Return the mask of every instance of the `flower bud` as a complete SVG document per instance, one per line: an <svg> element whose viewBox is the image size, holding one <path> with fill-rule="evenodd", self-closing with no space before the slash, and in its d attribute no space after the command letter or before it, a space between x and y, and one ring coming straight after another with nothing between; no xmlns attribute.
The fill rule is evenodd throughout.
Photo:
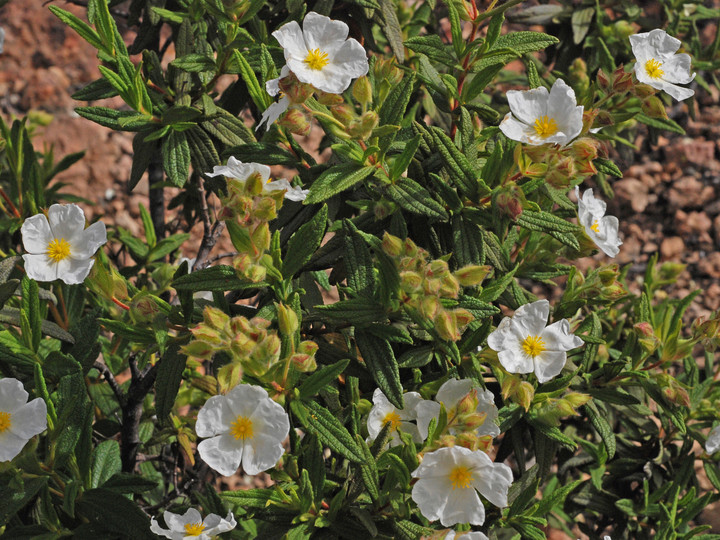
<svg viewBox="0 0 720 540"><path fill-rule="evenodd" d="M619 268L617 264L611 264L598 269L598 275L602 284L606 286L614 284L619 276Z"/></svg>
<svg viewBox="0 0 720 540"><path fill-rule="evenodd" d="M382 200L375 202L372 206L373 212L375 216L376 220L380 221L384 219L393 213L396 207L394 202Z"/></svg>
<svg viewBox="0 0 720 540"><path fill-rule="evenodd" d="M636 83L633 89L636 96L642 99L656 94L656 90L649 85L642 83Z"/></svg>
<svg viewBox="0 0 720 540"><path fill-rule="evenodd" d="M316 91L311 85L300 82L294 74L291 71L289 75L279 80L278 84L281 92L288 97L292 104L302 104Z"/></svg>
<svg viewBox="0 0 720 540"><path fill-rule="evenodd" d="M344 101L342 95L338 94L328 93L320 90L316 90L317 101L321 104L329 107L333 107L343 103Z"/></svg>
<svg viewBox="0 0 720 540"><path fill-rule="evenodd" d="M457 325L455 319L452 314L444 310L437 313L433 321L434 323L435 329L440 337L448 341L455 341L460 340L461 336L457 328Z"/></svg>
<svg viewBox="0 0 720 540"><path fill-rule="evenodd" d="M211 306L206 306L203 312L203 318L206 325L216 330L223 330L230 320L229 316L219 309Z"/></svg>
<svg viewBox="0 0 720 540"><path fill-rule="evenodd" d="M462 331L470 323L475 320L475 317L467 310L463 308L456 308L452 313L457 325L459 330Z"/></svg>
<svg viewBox="0 0 720 540"><path fill-rule="evenodd" d="M382 248L384 252L392 257L396 257L400 255L403 248L403 241L399 238L385 232L382 241Z"/></svg>
<svg viewBox="0 0 720 540"><path fill-rule="evenodd" d="M304 113L297 109L291 107L277 123L279 126L284 127L294 134L302 136L308 135L311 129L311 125Z"/></svg>
<svg viewBox="0 0 720 540"><path fill-rule="evenodd" d="M438 298L430 296L426 296L428 297L423 298L420 305L420 311L423 316L428 319L434 319L441 308Z"/></svg>
<svg viewBox="0 0 720 540"><path fill-rule="evenodd" d="M519 387L515 395L515 399L518 404L523 407L524 411L529 411L531 405L534 398L534 388L530 383L526 381L522 381L519 385Z"/></svg>
<svg viewBox="0 0 720 540"><path fill-rule="evenodd" d="M499 211L500 211L511 219L516 220L523 211L523 209L525 198L521 188L513 183L498 189L495 198L495 203Z"/></svg>
<svg viewBox="0 0 720 540"><path fill-rule="evenodd" d="M197 359L201 361L208 360L213 357L215 350L212 346L202 341L193 341L188 344L181 347L181 351L189 358Z"/></svg>
<svg viewBox="0 0 720 540"><path fill-rule="evenodd" d="M488 265L467 265L455 271L453 275L462 286L469 287L476 286L482 283L482 282L492 270L492 267Z"/></svg>
<svg viewBox="0 0 720 540"><path fill-rule="evenodd" d="M304 372L314 372L317 368L317 364L314 356L307 354L296 353L291 356L290 360L293 366L297 371Z"/></svg>
<svg viewBox="0 0 720 540"><path fill-rule="evenodd" d="M576 392L571 392L562 397L572 405L572 407L577 408L587 403L592 399L590 395Z"/></svg>
<svg viewBox="0 0 720 540"><path fill-rule="evenodd" d="M401 285L402 290L410 294L415 293L420 291L422 286L422 277L415 272L406 271L400 273Z"/></svg>
<svg viewBox="0 0 720 540"><path fill-rule="evenodd" d="M147 291L141 291L133 297L129 305L130 309L129 314L134 323L148 323L154 320L157 315L166 312L160 305L161 300L156 297Z"/></svg>
<svg viewBox="0 0 720 540"><path fill-rule="evenodd" d="M642 100L642 109L644 113L653 118L657 118L666 119L668 118L666 109L660 99L655 96L648 96Z"/></svg>
<svg viewBox="0 0 720 540"><path fill-rule="evenodd" d="M355 121L356 115L354 109L349 105L345 103L332 107L330 111L333 117L339 121L345 126L349 126L351 122Z"/></svg>
<svg viewBox="0 0 720 540"><path fill-rule="evenodd" d="M293 309L288 307L283 304L276 304L277 315L278 319L278 325L281 333L287 336L292 336L299 329L299 324L297 315Z"/></svg>
<svg viewBox="0 0 720 540"><path fill-rule="evenodd" d="M623 66L617 68L614 74L613 87L613 91L617 93L625 93L629 91L633 88L634 84L632 73L625 72Z"/></svg>
<svg viewBox="0 0 720 540"><path fill-rule="evenodd" d="M358 78L353 85L352 93L355 100L364 107L367 107L372 102L372 86L367 76L363 76Z"/></svg>
<svg viewBox="0 0 720 540"><path fill-rule="evenodd" d="M659 275L662 280L675 281L680 274L684 271L687 266L688 265L680 263L674 262L666 262L661 265L659 271Z"/></svg>
<svg viewBox="0 0 720 540"><path fill-rule="evenodd" d="M438 289L438 293L441 298L457 298L460 291L460 286L456 278L453 275L449 274L440 279L440 288Z"/></svg>
<svg viewBox="0 0 720 540"><path fill-rule="evenodd" d="M473 388L470 392L461 398L456 407L457 415L462 416L470 414L475 412L479 404L477 389Z"/></svg>
<svg viewBox="0 0 720 540"><path fill-rule="evenodd" d="M581 161L590 160L590 161L596 158L598 154L597 150L598 144L596 140L588 137L582 137L573 142L569 149L572 156Z"/></svg>

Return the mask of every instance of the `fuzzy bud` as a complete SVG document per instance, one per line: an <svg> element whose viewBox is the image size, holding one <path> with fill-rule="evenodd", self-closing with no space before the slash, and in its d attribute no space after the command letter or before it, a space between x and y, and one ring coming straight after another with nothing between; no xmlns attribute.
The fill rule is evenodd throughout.
<svg viewBox="0 0 720 540"><path fill-rule="evenodd" d="M331 108L330 112L334 118L335 118L345 126L351 125L349 124L354 121L356 117L355 113L353 109L350 105L344 103Z"/></svg>
<svg viewBox="0 0 720 540"><path fill-rule="evenodd" d="M341 94L328 93L320 90L316 90L317 101L321 104L329 107L333 107L343 103L344 100Z"/></svg>
<svg viewBox="0 0 720 540"><path fill-rule="evenodd" d="M352 92L354 98L358 103L364 107L366 107L372 103L372 87L367 76L363 76L358 78L353 85Z"/></svg>
<svg viewBox="0 0 720 540"><path fill-rule="evenodd" d="M136 323L148 323L154 320L156 316L164 312L159 303L159 299L147 291L141 291L133 297L130 303L130 318Z"/></svg>
<svg viewBox="0 0 720 540"><path fill-rule="evenodd" d="M287 336L291 336L299 329L299 324L297 315L293 309L288 307L283 304L276 304L277 315L278 319L278 325L281 333Z"/></svg>
<svg viewBox="0 0 720 540"><path fill-rule="evenodd" d="M448 341L458 341L461 337L455 319L452 314L444 310L437 312L433 322L435 329L440 337Z"/></svg>
<svg viewBox="0 0 720 540"><path fill-rule="evenodd" d="M644 113L653 118L668 119L667 112L661 100L655 96L648 96L642 100L642 109Z"/></svg>
<svg viewBox="0 0 720 540"><path fill-rule="evenodd" d="M399 257L403 249L403 241L399 238L385 232L382 241L382 248L384 252L392 257Z"/></svg>
<svg viewBox="0 0 720 540"><path fill-rule="evenodd" d="M656 90L649 85L642 83L636 83L633 89L636 96L642 99L656 94Z"/></svg>
<svg viewBox="0 0 720 540"><path fill-rule="evenodd" d="M469 287L476 286L482 283L482 282L492 270L492 267L488 265L468 265L459 269L453 273L454 276L462 286Z"/></svg>
<svg viewBox="0 0 720 540"><path fill-rule="evenodd" d="M277 123L278 125L287 129L292 133L302 136L308 135L311 129L311 125L304 113L297 109L291 107Z"/></svg>

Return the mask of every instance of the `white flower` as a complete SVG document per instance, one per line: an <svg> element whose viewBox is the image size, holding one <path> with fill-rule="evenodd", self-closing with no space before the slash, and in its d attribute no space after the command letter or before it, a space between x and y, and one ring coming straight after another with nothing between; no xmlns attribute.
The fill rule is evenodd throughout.
<svg viewBox="0 0 720 540"><path fill-rule="evenodd" d="M83 210L75 204L62 205L54 204L48 210L47 217L43 214L38 214L26 219L21 228L23 244L28 254L23 256L28 277L37 281L52 281L59 279L69 285L82 283L89 273L94 263L92 257L99 247L107 242L105 223L97 222L85 229L85 218Z"/></svg>
<svg viewBox="0 0 720 540"><path fill-rule="evenodd" d="M28 403L28 394L19 380L12 378L0 379L0 462L9 461L18 455L29 440L42 432L47 428L47 407L45 401L41 398L36 398Z"/></svg>
<svg viewBox="0 0 720 540"><path fill-rule="evenodd" d="M347 39L349 27L341 21L334 21L327 17L311 11L304 18L302 31L297 21L291 21L272 34L284 49L285 59L289 68L301 82L309 84L320 90L330 93L340 94L348 88L352 79L365 75L368 71L367 55L361 44L353 38Z"/></svg>
<svg viewBox="0 0 720 540"><path fill-rule="evenodd" d="M283 407L270 398L265 390L260 387L241 383L226 394L211 397L199 411L196 426L197 436L207 439L198 444L198 451L202 459L212 468L225 476L233 475L241 464L247 474L254 475L273 467L284 453L282 443L289 431L289 418Z"/></svg>
<svg viewBox="0 0 720 540"><path fill-rule="evenodd" d="M691 73L691 57L687 54L675 54L681 45L681 41L667 34L664 30L656 29L649 32L633 35L629 37L633 53L636 59L635 72L638 81L649 85L659 90L663 90L679 101L684 100L694 95L694 91L677 85L690 83L695 78L695 73Z"/></svg>
<svg viewBox="0 0 720 540"><path fill-rule="evenodd" d="M719 425L712 429L708 436L705 447L708 454L712 454L720 449L720 425Z"/></svg>
<svg viewBox="0 0 720 540"><path fill-rule="evenodd" d="M445 535L444 540L488 540L487 536L481 532L476 531L460 532L456 532L452 530Z"/></svg>
<svg viewBox="0 0 720 540"><path fill-rule="evenodd" d="M582 345L584 341L570 332L569 322L563 319L546 327L550 306L548 300L540 300L535 302L521 306L512 317L505 317L496 330L488 336L488 346L498 352L498 360L509 373L535 373L539 382L543 383L553 378L561 372L567 360L566 352Z"/></svg>
<svg viewBox="0 0 720 540"><path fill-rule="evenodd" d="M507 494L513 479L512 471L507 465L500 463L493 463L482 450L471 451L467 448L455 446L438 449L425 455L421 464L411 475L418 480L413 487L412 497L423 515L430 521L439 520L445 528L460 523L483 524L485 520L485 509L479 497L478 492L493 504L499 507L507 507Z"/></svg>
<svg viewBox="0 0 720 540"><path fill-rule="evenodd" d="M266 90L268 94L274 97L280 94L280 99L276 102L271 104L262 114L261 120L256 127L256 131L265 123L267 129L287 110L290 104L289 98L281 92L279 85L279 81L284 78L289 74L289 68L286 64L281 70L279 77L266 82Z"/></svg>
<svg viewBox="0 0 720 540"><path fill-rule="evenodd" d="M494 402L494 396L491 391L481 389L470 379L449 379L439 389L434 401L425 401L417 405L417 421L420 434L423 439L427 438L429 425L433 418L439 418L440 404L444 404L447 414L448 422L455 416L457 407L461 400L475 388L478 400L476 412L486 414L485 422L479 426L476 433L480 436L490 435L494 438L500 434L499 426L494 422L498 416L498 410ZM455 435L457 431L451 428L450 433Z"/></svg>
<svg viewBox="0 0 720 540"><path fill-rule="evenodd" d="M565 145L579 135L583 127L583 106L577 106L574 90L561 79L557 79L549 92L544 86L525 91L507 91L507 97L511 112L507 114L499 126L501 130L508 138L532 145L539 145L550 143Z"/></svg>
<svg viewBox="0 0 720 540"><path fill-rule="evenodd" d="M197 509L189 508L184 515L175 514L168 511L164 512L163 517L169 529L162 529L155 518L151 518L150 530L156 534L172 540L208 540L220 534L234 529L237 524L231 511L223 520L219 515L210 513L204 520Z"/></svg>
<svg viewBox="0 0 720 540"><path fill-rule="evenodd" d="M373 406L368 416L367 423L368 432L371 440L375 440L385 425L389 423L391 427L389 445L394 446L402 444L398 431L411 435L414 441L421 443L424 439L418 431L418 426L413 423L417 418L416 409L418 404L424 401L418 392L408 392L403 395L405 409L396 409L379 388L374 391L373 398Z"/></svg>
<svg viewBox="0 0 720 540"><path fill-rule="evenodd" d="M301 188L292 186L286 179L271 181L269 179L271 170L269 166L257 163L244 163L232 156L228 160L226 166L214 166L213 172L204 173L209 177L213 177L222 175L229 178L233 178L241 181L245 181L253 174L258 174L264 183L264 189L268 191L286 190L285 198L294 201L301 201L305 199L309 191Z"/></svg>
<svg viewBox="0 0 720 540"><path fill-rule="evenodd" d="M606 206L605 202L594 197L592 189L587 189L581 198L579 187L576 186L575 190L578 202L578 219L580 224L584 227L586 232L599 248L607 255L614 258L619 252L619 247L623 242L618 238L619 220L614 216L605 216Z"/></svg>

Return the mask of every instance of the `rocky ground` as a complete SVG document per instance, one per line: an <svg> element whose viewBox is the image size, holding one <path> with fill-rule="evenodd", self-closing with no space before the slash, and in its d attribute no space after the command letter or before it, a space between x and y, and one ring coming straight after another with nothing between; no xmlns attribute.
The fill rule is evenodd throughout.
<svg viewBox="0 0 720 540"><path fill-rule="evenodd" d="M625 176L612 182L616 196L609 204L608 213L619 217L624 244L615 262L632 265L632 272L640 276L649 257L658 251L662 261L677 261L688 264L672 294L681 297L700 287L704 291L691 308L689 317L706 315L720 307L720 162L720 95L715 88L712 94L699 90L694 112L685 103L671 109L671 116L687 129L687 136L660 136L654 145L642 130L634 142L640 151L617 161ZM79 105L69 97L73 92L99 76L94 50L53 16L42 0L11 1L0 10L0 25L5 31L4 53L0 55L0 113L6 120L35 110L51 114L55 119L42 130L38 140L54 147L56 156L85 150L86 156L58 179L71 185L64 190L88 198L94 205L86 207L90 215L103 215L106 223L121 226L138 236L142 235L138 209L139 202L147 205L148 184L145 178L131 194L125 189L133 157L129 134L117 133L78 117L72 108ZM185 248L185 255L194 257L202 232L200 224L191 231L192 239ZM714 521L715 530L720 532L718 507L703 514L706 522ZM83 18L85 9L65 2L55 3ZM232 250L228 238L223 238L215 253ZM597 256L582 263L588 265L611 261ZM128 44L133 38L132 29L127 29ZM248 485L241 478L233 486ZM175 217L168 211L167 222Z"/></svg>

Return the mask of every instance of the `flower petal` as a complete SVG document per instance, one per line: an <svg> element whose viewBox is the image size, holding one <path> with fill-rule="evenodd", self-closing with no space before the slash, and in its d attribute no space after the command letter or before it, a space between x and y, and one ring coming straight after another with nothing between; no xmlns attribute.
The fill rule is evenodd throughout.
<svg viewBox="0 0 720 540"><path fill-rule="evenodd" d="M534 363L535 367L534 371L537 378L541 384L550 380L561 372L565 365L567 360L567 354L563 351L543 351L541 354L534 358Z"/></svg>
<svg viewBox="0 0 720 540"><path fill-rule="evenodd" d="M288 436L290 426L288 414L283 407L270 398L266 394L265 398L260 401L250 417L251 421L259 426L262 434L272 438L279 444Z"/></svg>
<svg viewBox="0 0 720 540"><path fill-rule="evenodd" d="M335 50L340 45L347 39L349 28L344 22L330 19L329 17L313 12L309 12L305 17L303 21L303 34L308 50L320 49L321 51L329 53L329 49Z"/></svg>
<svg viewBox="0 0 720 540"><path fill-rule="evenodd" d="M534 368L532 357L525 354L518 349L509 349L498 352L498 359L503 367L510 373L517 373L521 374L533 372Z"/></svg>
<svg viewBox="0 0 720 540"><path fill-rule="evenodd" d="M271 125L275 123L278 119L288 108L290 104L290 100L287 96L283 96L279 101L268 106L268 107L262 114L261 118L256 127L256 131L264 124L266 125L266 129L269 130Z"/></svg>
<svg viewBox="0 0 720 540"><path fill-rule="evenodd" d="M424 400L416 406L416 410L418 431L423 440L427 438L429 426L433 418L437 419L439 416L441 408L440 404L436 402L428 400Z"/></svg>
<svg viewBox="0 0 720 540"><path fill-rule="evenodd" d="M570 327L569 323L565 318L550 325L543 330L540 335L544 342L547 350L556 351L568 351L581 346L584 343L582 339L570 332Z"/></svg>
<svg viewBox="0 0 720 540"><path fill-rule="evenodd" d="M88 259L93 256L98 249L107 242L107 236L105 224L99 220L91 225L83 231L71 246L71 250L70 257L76 259Z"/></svg>
<svg viewBox="0 0 720 540"><path fill-rule="evenodd" d="M53 204L48 211L48 217L49 225L54 237L59 239L62 238L68 241L72 246L80 238L85 227L85 216L83 210L75 204L59 205L61 204Z"/></svg>
<svg viewBox="0 0 720 540"><path fill-rule="evenodd" d="M441 524L446 527L461 523L469 523L475 525L482 525L485 520L485 509L483 504L474 488L456 489L451 488L448 494L447 501L440 519Z"/></svg>
<svg viewBox="0 0 720 540"><path fill-rule="evenodd" d="M483 466L483 468L478 470L478 474L473 474L473 485L488 501L497 506L502 508L508 505L507 497L509 488L513 481L513 473L509 466L502 463L491 463Z"/></svg>
<svg viewBox="0 0 720 540"><path fill-rule="evenodd" d="M436 401L443 403L448 410L456 406L460 400L468 394L472 389L474 385L473 381L470 379L464 379L460 380L456 379L448 379L439 389L435 398Z"/></svg>
<svg viewBox="0 0 720 540"><path fill-rule="evenodd" d="M45 402L42 398L36 398L18 409L12 413L10 431L19 437L28 440L34 436L43 432L47 427L47 406Z"/></svg>
<svg viewBox="0 0 720 540"><path fill-rule="evenodd" d="M350 38L340 47L332 58L330 65L336 73L342 73L346 76L353 78L361 77L367 74L369 67L367 53L363 47L357 40Z"/></svg>
<svg viewBox="0 0 720 540"><path fill-rule="evenodd" d="M499 126L500 129L507 138L520 142L534 145L543 144L531 140L527 133L529 126L516 119L511 112L504 117Z"/></svg>
<svg viewBox="0 0 720 540"><path fill-rule="evenodd" d="M237 471L243 458L243 452L244 448L242 444L237 442L232 436L226 433L200 442L197 447L200 456L210 467L224 476L231 476Z"/></svg>
<svg viewBox="0 0 720 540"><path fill-rule="evenodd" d="M26 254L21 257L23 257L25 270L28 277L40 282L48 282L53 281L58 278L57 271L57 264L50 260L46 254Z"/></svg>
<svg viewBox="0 0 720 540"><path fill-rule="evenodd" d="M177 539L176 538L177 533L173 533L170 529L165 529L160 526L157 520L153 517L150 524L150 530L157 535L173 540ZM169 514L166 511L164 515Z"/></svg>
<svg viewBox="0 0 720 540"><path fill-rule="evenodd" d="M10 430L6 430L0 433L0 462L13 460L20 453L28 441L29 439L18 436Z"/></svg>
<svg viewBox="0 0 720 540"><path fill-rule="evenodd" d="M691 72L691 57L687 54L684 53L675 55L666 61L663 66L664 73L662 77L663 80L670 83L688 84L694 79L696 74Z"/></svg>
<svg viewBox="0 0 720 540"><path fill-rule="evenodd" d="M680 40L669 35L668 33L661 29L654 29L648 33L648 44L652 53L664 60L671 56L680 48L681 44Z"/></svg>
<svg viewBox="0 0 720 540"><path fill-rule="evenodd" d="M234 387L226 396L227 404L233 416L233 420L238 416L242 416L251 418L260 404L269 399L267 392L262 387L246 384L241 384Z"/></svg>
<svg viewBox="0 0 720 540"><path fill-rule="evenodd" d="M69 257L55 264L57 267L57 278L69 285L73 285L83 283L84 279L89 275L91 269L94 264L94 259L75 259Z"/></svg>
<svg viewBox="0 0 720 540"><path fill-rule="evenodd" d="M203 532L208 536L212 537L234 529L237 525L237 523L232 512L229 512L227 516L223 520L223 518L215 514L208 515L203 522L207 529Z"/></svg>
<svg viewBox="0 0 720 540"><path fill-rule="evenodd" d="M25 250L29 253L38 254L46 253L49 244L54 238L46 217L44 214L38 214L26 219L23 223L21 230L22 239Z"/></svg>
<svg viewBox="0 0 720 540"><path fill-rule="evenodd" d="M290 56L294 56L302 60L308 55L308 49L300 25L295 21L291 21L272 33L284 50L286 61Z"/></svg>
<svg viewBox="0 0 720 540"><path fill-rule="evenodd" d="M4 378L0 380L0 412L13 413L27 404L29 394L24 388L22 383L18 379L12 378Z"/></svg>
<svg viewBox="0 0 720 540"><path fill-rule="evenodd" d="M708 436L705 447L708 454L712 454L720 449L720 425L719 425L712 429Z"/></svg>
<svg viewBox="0 0 720 540"><path fill-rule="evenodd" d="M659 83L662 90L677 100L682 101L689 98L693 96L695 92L691 89L675 85L665 81L660 81Z"/></svg>
<svg viewBox="0 0 720 540"><path fill-rule="evenodd" d="M228 431L231 423L236 417L227 402L227 396L217 395L209 398L199 412L195 428L198 436L204 438L215 436Z"/></svg>
<svg viewBox="0 0 720 540"><path fill-rule="evenodd" d="M518 308L512 318L513 322L521 327L524 338L528 335L538 335L546 326L550 310L549 300L543 299L522 306Z"/></svg>
<svg viewBox="0 0 720 540"><path fill-rule="evenodd" d="M644 62L650 58L652 54L651 52L649 40L649 33L641 33L629 36L629 40L631 45L632 51L639 64Z"/></svg>
<svg viewBox="0 0 720 540"><path fill-rule="evenodd" d="M547 109L549 97L549 92L544 86L525 91L521 91L511 90L507 92L507 97L511 111L516 118L527 125L532 126L537 118L541 118L547 114Z"/></svg>
<svg viewBox="0 0 720 540"><path fill-rule="evenodd" d="M284 453L284 449L281 443L273 434L263 432L253 436L251 443L245 445L242 463L243 469L247 474L254 475L267 470L275 466Z"/></svg>

